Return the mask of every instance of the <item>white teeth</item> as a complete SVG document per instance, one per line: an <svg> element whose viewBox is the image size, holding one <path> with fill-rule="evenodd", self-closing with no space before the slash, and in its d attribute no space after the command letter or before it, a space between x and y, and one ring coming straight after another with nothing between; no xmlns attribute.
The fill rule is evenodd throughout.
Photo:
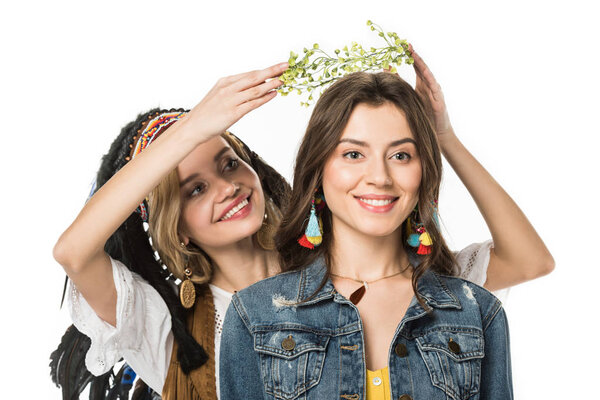
<svg viewBox="0 0 600 400"><path fill-rule="evenodd" d="M236 213L243 208L249 204L248 199L245 199L229 211L225 216L220 219L222 221L226 220L230 218Z"/></svg>
<svg viewBox="0 0 600 400"><path fill-rule="evenodd" d="M388 205L392 203L392 201L391 199L385 200L379 200L371 199L359 198L359 200L367 204L374 206L383 206Z"/></svg>

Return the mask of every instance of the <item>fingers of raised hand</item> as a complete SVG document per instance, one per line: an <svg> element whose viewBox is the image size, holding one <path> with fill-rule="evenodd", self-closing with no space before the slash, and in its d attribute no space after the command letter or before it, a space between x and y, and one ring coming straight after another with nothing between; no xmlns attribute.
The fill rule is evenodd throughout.
<svg viewBox="0 0 600 400"><path fill-rule="evenodd" d="M247 89L261 84L268 79L279 77L288 67L288 63L282 63L271 66L265 69L261 70L252 71L242 75L233 85L237 91L243 91Z"/></svg>
<svg viewBox="0 0 600 400"><path fill-rule="evenodd" d="M278 79L273 79L249 88L236 95L236 103L239 104L264 96L265 94L282 85L284 83Z"/></svg>
<svg viewBox="0 0 600 400"><path fill-rule="evenodd" d="M276 96L277 92L273 91L268 91L260 97L247 101L239 105L237 108L238 119L240 118L249 112L259 107L272 99Z"/></svg>
<svg viewBox="0 0 600 400"><path fill-rule="evenodd" d="M257 70L233 75L221 78L217 81L216 88L230 88L235 91L241 91L249 87L254 86L265 81L267 79L280 76L288 67L288 63L280 63L262 70Z"/></svg>
<svg viewBox="0 0 600 400"><path fill-rule="evenodd" d="M437 90L441 90L440 86L437 82L433 74L427 65L421 57L417 53L413 51L412 55L414 60L414 65L417 76L419 78L433 91Z"/></svg>
<svg viewBox="0 0 600 400"><path fill-rule="evenodd" d="M278 79L272 79L265 82L265 81L259 84L248 88L235 96L235 103L237 104L235 113L238 119L249 112L261 106L275 97L277 93L274 89L282 85L282 81Z"/></svg>

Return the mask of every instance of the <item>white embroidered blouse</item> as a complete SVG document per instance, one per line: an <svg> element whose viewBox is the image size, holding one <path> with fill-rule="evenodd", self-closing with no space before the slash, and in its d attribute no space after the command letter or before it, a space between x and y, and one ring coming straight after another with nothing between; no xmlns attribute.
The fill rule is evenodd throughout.
<svg viewBox="0 0 600 400"><path fill-rule="evenodd" d="M173 336L171 330L171 316L165 303L156 290L142 278L125 267L121 262L111 259L113 270L113 277L117 292L116 328L98 317L74 285L70 282L68 306L74 325L91 339L91 345L86 356L86 368L95 375L100 375L106 372L123 358L144 382L157 392L161 393L170 362L173 344ZM481 286L485 283L492 241L472 244L455 254L459 271L459 276ZM214 298L215 310L215 331L216 377L217 397L219 397L219 358L220 342L225 314L231 300L232 294L213 285L209 285Z"/></svg>

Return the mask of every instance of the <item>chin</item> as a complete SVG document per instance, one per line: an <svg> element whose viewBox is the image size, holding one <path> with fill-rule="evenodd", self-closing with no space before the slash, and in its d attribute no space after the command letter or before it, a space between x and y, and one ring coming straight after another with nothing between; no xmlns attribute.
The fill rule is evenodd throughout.
<svg viewBox="0 0 600 400"><path fill-rule="evenodd" d="M232 231L232 235L238 238L238 240L242 240L253 235L260 230L262 226L263 218L259 215L251 215L243 221L239 221L239 223L231 226Z"/></svg>
<svg viewBox="0 0 600 400"><path fill-rule="evenodd" d="M217 229L203 231L202 237L197 238L199 242L211 247L221 247L230 245L241 241L250 237L260 230L263 219L260 214L254 212L242 220L226 222Z"/></svg>
<svg viewBox="0 0 600 400"><path fill-rule="evenodd" d="M388 223L383 223L380 221L375 221L371 222L361 221L354 225L355 229L361 233L368 236L377 237L385 237L389 236L393 234L398 230L400 226L396 225L391 225Z"/></svg>

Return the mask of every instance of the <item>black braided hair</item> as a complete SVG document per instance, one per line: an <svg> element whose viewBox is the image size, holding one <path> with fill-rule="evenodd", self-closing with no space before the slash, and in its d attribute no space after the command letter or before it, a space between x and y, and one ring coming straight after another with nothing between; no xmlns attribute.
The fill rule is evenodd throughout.
<svg viewBox="0 0 600 400"><path fill-rule="evenodd" d="M208 357L202 346L196 341L187 329L186 320L188 310L182 306L176 292L174 278L156 257L140 215L134 211L109 238L105 245L105 250L112 258L120 261L132 271L138 274L156 289L165 302L171 315L173 335L178 344L177 358L183 372L187 374L205 363ZM133 121L127 124L113 142L107 154L103 156L100 168L97 174L95 192L101 187L127 163L134 137L143 129L143 123L154 115L169 112L184 112L184 109L163 110L155 108L141 114ZM264 191L282 212L286 207L291 189L286 180L240 140L244 150L250 155L252 167L259 177ZM68 329L69 335L65 334L58 348L51 356L52 380L65 391L65 373L60 372L60 360L65 358L65 351L77 351L85 355L89 346L89 339L73 326ZM79 374L98 388L95 395L90 394L90 399L105 399L100 393L108 391L110 371L99 377L88 377L89 372L84 368L78 368ZM79 348L73 345L77 340ZM69 388L73 394L74 389Z"/></svg>

